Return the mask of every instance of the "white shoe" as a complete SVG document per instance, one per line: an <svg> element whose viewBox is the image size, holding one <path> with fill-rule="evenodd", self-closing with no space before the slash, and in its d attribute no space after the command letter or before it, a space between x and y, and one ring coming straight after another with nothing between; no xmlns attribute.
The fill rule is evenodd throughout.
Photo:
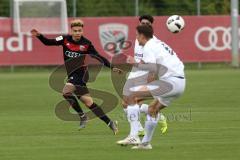
<svg viewBox="0 0 240 160"><path fill-rule="evenodd" d="M130 149L139 149L148 150L152 149L152 145L149 143L145 144L140 144L136 146L134 146Z"/></svg>
<svg viewBox="0 0 240 160"><path fill-rule="evenodd" d="M124 145L122 146L129 145L137 145L141 143L139 142L141 142L139 137L138 136L134 137L136 136L129 136L125 138L125 139L117 141L116 143L120 145Z"/></svg>

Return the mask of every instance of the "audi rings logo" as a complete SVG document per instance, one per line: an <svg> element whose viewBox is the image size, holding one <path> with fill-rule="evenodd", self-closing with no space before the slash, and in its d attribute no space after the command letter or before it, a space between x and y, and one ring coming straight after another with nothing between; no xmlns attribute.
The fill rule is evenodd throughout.
<svg viewBox="0 0 240 160"><path fill-rule="evenodd" d="M228 49L230 50L231 48L231 29L230 27L226 28L221 26L220 26L213 28L207 27L203 27L198 30L197 31L194 38L195 43L198 48L203 51L212 51L210 50L222 51ZM204 38L204 35L206 35L208 36Z"/></svg>

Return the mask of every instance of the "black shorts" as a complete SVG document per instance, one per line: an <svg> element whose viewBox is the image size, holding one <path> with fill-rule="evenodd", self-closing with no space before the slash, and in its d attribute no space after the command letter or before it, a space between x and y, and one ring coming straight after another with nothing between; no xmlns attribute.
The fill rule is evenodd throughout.
<svg viewBox="0 0 240 160"><path fill-rule="evenodd" d="M68 74L68 78L67 82L73 84L76 88L75 94L78 96L81 96L89 93L88 89L86 85L86 82L87 84L89 78L88 71L86 70L82 70L74 72L69 75Z"/></svg>

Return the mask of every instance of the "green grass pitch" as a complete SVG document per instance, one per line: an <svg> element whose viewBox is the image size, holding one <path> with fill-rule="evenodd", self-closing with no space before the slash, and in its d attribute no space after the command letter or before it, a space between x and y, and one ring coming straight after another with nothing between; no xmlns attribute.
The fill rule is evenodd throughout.
<svg viewBox="0 0 240 160"><path fill-rule="evenodd" d="M54 112L55 105L62 99L61 95L53 90L49 87L48 80L50 73L45 71L34 73L33 72L5 73L0 73L0 159L3 160L131 160L145 160L150 159L173 160L239 160L240 154L240 70L226 69L209 69L205 70L186 70L187 84L186 91L184 95L163 111L169 121L169 130L165 135L161 135L159 128L157 128L152 142L153 150L145 151L134 151L127 147L122 147L115 144L116 141L123 138L127 135L129 128L120 105L110 113L110 117L119 121L119 127L120 131L118 135L113 136L111 131L106 127L104 123L97 119L90 121L85 129L81 131L77 131L78 122L69 122L63 121L57 118ZM115 93L110 83L109 72L104 69L96 81L89 86Z"/></svg>

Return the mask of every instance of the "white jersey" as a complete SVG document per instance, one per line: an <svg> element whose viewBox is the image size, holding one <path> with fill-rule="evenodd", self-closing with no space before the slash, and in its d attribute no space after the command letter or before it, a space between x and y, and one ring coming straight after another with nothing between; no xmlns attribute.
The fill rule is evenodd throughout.
<svg viewBox="0 0 240 160"><path fill-rule="evenodd" d="M159 80L160 79L162 79L170 77L179 76L184 77L184 66L182 62L178 57L176 54L168 45L161 41L152 38L144 45L143 50L143 56L142 60L146 63L157 64L161 65L161 67L158 73Z"/></svg>
<svg viewBox="0 0 240 160"><path fill-rule="evenodd" d="M143 46L139 45L139 43L137 39L135 40L134 53L134 58L137 63L138 63L142 60L143 56ZM141 70L136 67L133 67L128 77L128 79L136 78L149 73L148 71ZM154 40L158 40L154 35L153 38Z"/></svg>

